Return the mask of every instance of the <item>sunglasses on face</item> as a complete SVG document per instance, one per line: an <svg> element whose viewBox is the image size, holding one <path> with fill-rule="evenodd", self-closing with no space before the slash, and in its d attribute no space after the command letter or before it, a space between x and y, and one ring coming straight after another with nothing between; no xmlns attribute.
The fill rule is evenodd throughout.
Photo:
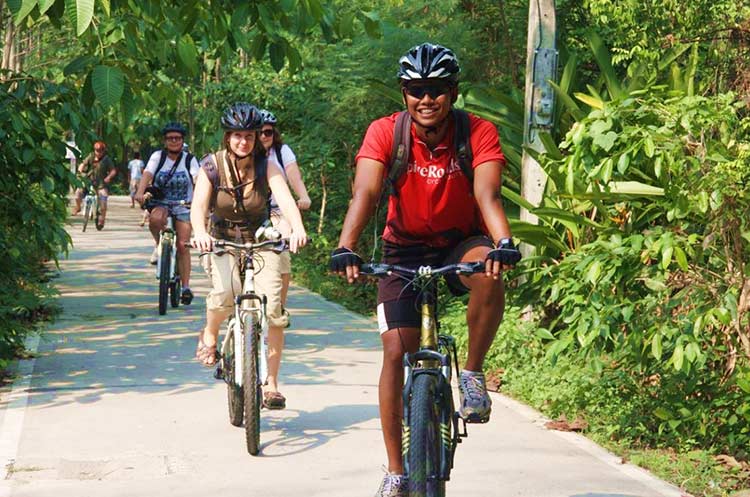
<svg viewBox="0 0 750 497"><path fill-rule="evenodd" d="M166 138L165 136L165 141L172 142L179 142L183 140L184 138L181 136L167 136Z"/></svg>
<svg viewBox="0 0 750 497"><path fill-rule="evenodd" d="M95 148L93 149L97 152L103 152L104 150L104 148Z"/></svg>
<svg viewBox="0 0 750 497"><path fill-rule="evenodd" d="M405 92L410 96L421 100L425 95L429 95L432 100L437 99L439 96L450 93L450 86L443 84L428 84L424 85L411 85L405 87Z"/></svg>
<svg viewBox="0 0 750 497"><path fill-rule="evenodd" d="M272 129L268 129L260 131L260 134L265 137L272 137L274 134L274 130Z"/></svg>

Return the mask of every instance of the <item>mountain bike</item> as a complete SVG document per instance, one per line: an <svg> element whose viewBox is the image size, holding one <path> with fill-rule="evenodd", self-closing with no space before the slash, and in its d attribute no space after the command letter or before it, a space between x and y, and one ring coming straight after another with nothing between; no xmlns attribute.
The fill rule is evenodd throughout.
<svg viewBox="0 0 750 497"><path fill-rule="evenodd" d="M421 328L418 352L405 354L403 361L404 369L402 447L405 475L408 479L408 497L441 497L445 495L445 482L449 480L457 445L467 436L466 423L455 410L451 382L452 373L459 370L454 337L439 334L440 326L437 314L437 284L440 277L447 274L471 275L485 271L485 262L474 262L447 265L442 267L423 266L415 270L401 266L375 263L362 265L360 274L376 277L383 277L395 274L417 288L421 313Z"/></svg>
<svg viewBox="0 0 750 497"><path fill-rule="evenodd" d="M259 249L269 247L278 253L285 249L288 240L279 238L256 243L236 243L219 239L214 242L214 251L229 248L237 249L236 254L227 254L238 258L243 292L235 298L234 315L229 320L224 338L221 344L220 357L214 377L223 380L227 383L229 419L232 425L241 426L244 422L247 451L252 455L258 455L260 448L260 412L262 405L262 387L266 382L268 372L267 355L268 323L266 315L266 297L255 293L254 275L255 271L254 256Z"/></svg>
<svg viewBox="0 0 750 497"><path fill-rule="evenodd" d="M158 246L158 256L156 268L156 277L159 282L158 307L159 315L165 315L167 311L167 305L168 301L174 309L180 305L181 284L177 246L177 233L175 229L175 217L172 207L181 206L189 206L190 202L180 201L164 201L158 205L167 208L168 213L166 225L160 232ZM144 197L144 205L148 205L152 197L147 193Z"/></svg>
<svg viewBox="0 0 750 497"><path fill-rule="evenodd" d="M97 189L93 184L89 184L86 191L83 201L84 205L84 211L82 231L85 232L90 219L94 219L95 227L100 231L104 226L99 224L100 208L100 201Z"/></svg>

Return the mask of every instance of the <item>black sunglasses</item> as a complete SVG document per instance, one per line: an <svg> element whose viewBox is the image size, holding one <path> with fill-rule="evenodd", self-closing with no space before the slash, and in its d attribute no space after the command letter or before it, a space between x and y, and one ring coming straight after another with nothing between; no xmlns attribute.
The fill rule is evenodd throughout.
<svg viewBox="0 0 750 497"><path fill-rule="evenodd" d="M408 95L421 100L425 95L429 95L433 100L438 98L439 96L450 93L451 86L444 84L427 84L425 85L410 85L405 87L405 91Z"/></svg>
<svg viewBox="0 0 750 497"><path fill-rule="evenodd" d="M272 129L268 129L260 131L260 134L266 137L272 137L274 134L274 130Z"/></svg>

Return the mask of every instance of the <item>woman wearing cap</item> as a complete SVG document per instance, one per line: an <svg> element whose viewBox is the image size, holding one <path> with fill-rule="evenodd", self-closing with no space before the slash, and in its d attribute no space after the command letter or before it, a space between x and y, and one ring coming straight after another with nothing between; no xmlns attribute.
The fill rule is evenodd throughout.
<svg viewBox="0 0 750 497"><path fill-rule="evenodd" d="M275 167L269 168L266 153L257 136L262 124L261 112L254 106L240 101L229 107L222 116L221 123L224 133L224 148L204 158L197 181L191 217L194 233L193 246L204 251L211 251L215 239L251 241L257 228L268 218L268 200L271 193L275 196L281 211L292 227L288 235L290 249L293 253L306 244L306 234L299 211L280 171ZM235 256L211 253L204 258L204 266L211 279L212 289L207 297L207 322L199 335L196 357L204 365L210 367L216 364L217 356L217 342L220 325L233 312L233 296L242 291ZM281 304L281 256L270 250L260 251L263 263L255 278L256 291L267 298L266 308L269 325L268 348L268 375L263 401L265 407L271 409L284 409L287 399L278 391L278 376L283 346L283 329L285 322ZM210 229L205 225L210 214Z"/></svg>

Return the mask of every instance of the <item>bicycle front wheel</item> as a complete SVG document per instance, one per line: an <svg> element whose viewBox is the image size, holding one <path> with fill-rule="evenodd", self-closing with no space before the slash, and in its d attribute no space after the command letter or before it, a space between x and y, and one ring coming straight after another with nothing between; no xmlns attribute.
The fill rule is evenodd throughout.
<svg viewBox="0 0 750 497"><path fill-rule="evenodd" d="M236 365L235 356L235 336L233 328L234 326L234 321L232 321L228 330L229 335L226 348L223 352L223 363L224 377L227 384L228 404L229 418L232 425L237 427L242 426L244 406L244 387L236 385L235 378Z"/></svg>
<svg viewBox="0 0 750 497"><path fill-rule="evenodd" d="M445 493L445 482L439 479L440 467L440 440L439 407L436 402L437 398L437 379L431 374L418 374L413 381L411 395L409 403L409 420L408 427L404 425L403 444L404 458L407 462L408 484L408 497L443 497Z"/></svg>
<svg viewBox="0 0 750 497"><path fill-rule="evenodd" d="M91 202L85 201L84 215L83 220L82 231L85 232L87 227L88 222L91 216L92 207Z"/></svg>
<svg viewBox="0 0 750 497"><path fill-rule="evenodd" d="M101 231L103 228L103 224L100 224L99 220L100 218L101 213L100 202L98 199L96 202L95 200L95 208L94 223L97 230L97 231Z"/></svg>
<svg viewBox="0 0 750 497"><path fill-rule="evenodd" d="M253 312L250 317L246 318L244 323L245 339L245 353L243 363L243 377L245 424L246 441L248 453L255 455L259 454L260 444L260 420L261 398L262 391L259 379L259 348L260 324Z"/></svg>
<svg viewBox="0 0 750 497"><path fill-rule="evenodd" d="M171 244L162 243L161 246L160 265L159 280L159 292L158 303L159 315L163 315L166 314L169 295L170 278Z"/></svg>

